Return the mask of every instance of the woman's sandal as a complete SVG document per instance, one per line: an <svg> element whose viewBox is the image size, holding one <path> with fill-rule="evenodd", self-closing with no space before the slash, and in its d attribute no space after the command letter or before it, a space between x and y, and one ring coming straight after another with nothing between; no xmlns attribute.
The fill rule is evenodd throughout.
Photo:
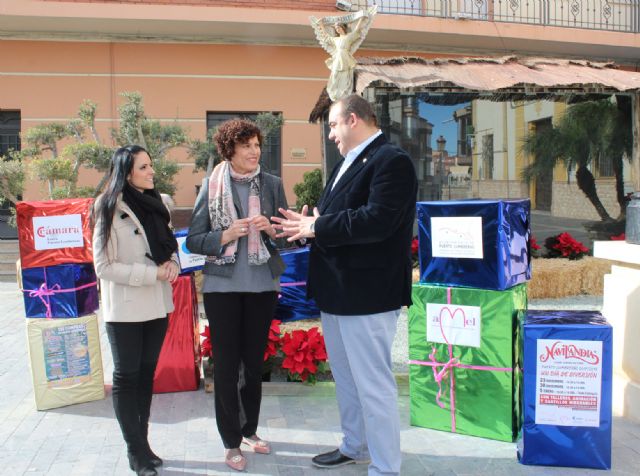
<svg viewBox="0 0 640 476"><path fill-rule="evenodd" d="M252 448L255 453L266 454L271 454L271 449L270 445L267 441L263 440L256 436L255 439L244 437L242 441L243 444L247 445Z"/></svg>
<svg viewBox="0 0 640 476"><path fill-rule="evenodd" d="M244 471L246 467L247 461L245 457L241 453L233 455L229 454L225 455L225 464L231 468L237 471Z"/></svg>

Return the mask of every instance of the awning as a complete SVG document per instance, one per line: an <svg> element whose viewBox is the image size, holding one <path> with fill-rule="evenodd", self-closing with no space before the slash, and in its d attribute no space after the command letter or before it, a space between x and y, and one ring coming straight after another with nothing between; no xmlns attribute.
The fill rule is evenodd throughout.
<svg viewBox="0 0 640 476"><path fill-rule="evenodd" d="M419 94L421 100L435 104L457 104L479 98L497 101L545 99L572 102L587 100L618 93L634 93L640 91L640 72L621 70L613 62L595 62L583 60L507 56L499 58L449 58L427 59L416 57L370 58L357 58L358 63L355 69L355 88L357 93L362 93L369 86ZM316 122L329 107L330 102L321 95L310 117L310 121Z"/></svg>
<svg viewBox="0 0 640 476"><path fill-rule="evenodd" d="M584 60L574 60L539 58L520 58L511 56L500 58L456 58L427 60L415 57L389 58L360 58L355 69L356 83L356 92L360 93L368 86L378 82L404 89L426 89L430 86L442 91L506 93L527 95L539 93L566 94L608 94L640 90L640 73L622 70L613 63L601 63Z"/></svg>

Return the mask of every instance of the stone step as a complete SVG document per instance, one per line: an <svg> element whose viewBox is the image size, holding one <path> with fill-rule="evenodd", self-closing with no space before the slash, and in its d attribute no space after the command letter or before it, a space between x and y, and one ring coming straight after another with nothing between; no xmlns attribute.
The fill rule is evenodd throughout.
<svg viewBox="0 0 640 476"><path fill-rule="evenodd" d="M19 258L19 247L18 240L0 240L0 282L16 282L16 262Z"/></svg>
<svg viewBox="0 0 640 476"><path fill-rule="evenodd" d="M0 269L0 282L16 282L16 274L15 267L14 265L14 269L11 273L11 271L1 271Z"/></svg>
<svg viewBox="0 0 640 476"><path fill-rule="evenodd" d="M18 240L0 240L0 253L9 252L14 252L18 254L19 250Z"/></svg>
<svg viewBox="0 0 640 476"><path fill-rule="evenodd" d="M0 272L14 273L13 274L15 277L16 273L16 263L17 257L13 258L13 260L10 256L8 260L4 255L0 255Z"/></svg>

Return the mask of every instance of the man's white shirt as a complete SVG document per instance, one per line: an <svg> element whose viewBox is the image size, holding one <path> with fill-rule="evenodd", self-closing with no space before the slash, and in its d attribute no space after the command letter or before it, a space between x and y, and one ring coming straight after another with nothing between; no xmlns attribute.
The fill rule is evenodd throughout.
<svg viewBox="0 0 640 476"><path fill-rule="evenodd" d="M379 136L383 133L380 129L378 131L360 144L348 152L340 169L337 174L332 186L332 190L334 189L336 184L342 176L364 149Z"/></svg>

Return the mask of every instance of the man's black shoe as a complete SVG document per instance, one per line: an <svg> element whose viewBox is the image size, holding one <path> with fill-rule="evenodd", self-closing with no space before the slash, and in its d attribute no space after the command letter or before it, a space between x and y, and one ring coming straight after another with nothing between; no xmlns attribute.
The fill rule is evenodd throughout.
<svg viewBox="0 0 640 476"><path fill-rule="evenodd" d="M349 464L356 464L367 463L370 461L357 461L354 459L346 456L341 453L339 449L318 455L312 458L312 464L317 467L324 468L334 468L342 466Z"/></svg>

